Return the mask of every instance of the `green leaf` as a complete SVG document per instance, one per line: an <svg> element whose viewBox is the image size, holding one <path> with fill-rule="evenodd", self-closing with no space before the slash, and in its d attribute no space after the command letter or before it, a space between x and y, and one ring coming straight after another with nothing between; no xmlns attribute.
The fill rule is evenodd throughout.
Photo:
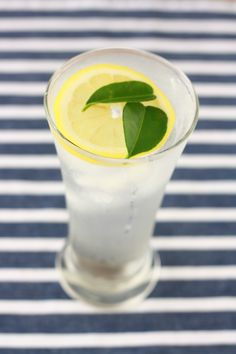
<svg viewBox="0 0 236 354"><path fill-rule="evenodd" d="M85 106L82 111L84 111L91 106L95 104L102 103L128 102L148 101L153 100L157 97L154 95L153 88L145 82L137 81L123 81L125 82L114 83L104 86L95 91L90 97L87 101Z"/></svg>
<svg viewBox="0 0 236 354"><path fill-rule="evenodd" d="M123 112L123 125L126 145L128 152L128 156L131 156L134 149L138 140L142 127L145 114L145 109L144 105L140 103L134 102L132 103L130 102L125 105Z"/></svg>
<svg viewBox="0 0 236 354"><path fill-rule="evenodd" d="M125 105L123 112L123 123L125 139L126 144L128 152L128 157L130 157L140 153L148 151L155 147L163 138L166 132L167 128L167 121L168 121L166 113L157 107L149 106L146 107L140 103L130 103L130 102Z"/></svg>

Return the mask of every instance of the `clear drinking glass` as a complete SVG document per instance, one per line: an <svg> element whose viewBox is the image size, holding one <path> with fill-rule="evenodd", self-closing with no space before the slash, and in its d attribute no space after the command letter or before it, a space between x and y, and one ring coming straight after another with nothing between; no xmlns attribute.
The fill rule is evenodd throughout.
<svg viewBox="0 0 236 354"><path fill-rule="evenodd" d="M144 298L153 288L159 276L160 262L158 254L151 249L150 243L157 212L163 198L165 187L171 176L178 158L184 149L188 137L196 125L198 113L198 100L189 79L180 71L167 61L160 57L140 50L121 48L108 48L88 52L71 59L53 75L48 85L45 95L45 108L50 128L55 139L55 143L60 161L63 178L66 191L66 201L69 212L69 234L64 247L57 258L57 267L60 271L62 287L74 298L80 298L96 305L110 307L123 306ZM116 159L101 157L83 150L68 140L57 128L53 111L54 100L63 82L76 72L85 67L100 63L107 63L127 66L149 77L162 90L172 103L176 116L175 127L163 148L148 155L132 159Z"/></svg>

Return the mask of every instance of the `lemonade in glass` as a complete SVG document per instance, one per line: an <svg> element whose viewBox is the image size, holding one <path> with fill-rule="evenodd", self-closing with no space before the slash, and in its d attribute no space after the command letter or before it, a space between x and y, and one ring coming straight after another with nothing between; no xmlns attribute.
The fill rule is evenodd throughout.
<svg viewBox="0 0 236 354"><path fill-rule="evenodd" d="M171 176L178 158L184 149L187 139L197 123L198 101L190 81L185 75L161 57L134 49L118 48L106 48L85 53L70 60L52 76L45 94L45 108L51 130L54 137L66 192L66 201L69 214L69 234L64 247L57 258L57 266L60 272L62 286L72 296L100 306L119 307L128 305L147 296L155 285L160 273L160 260L157 252L152 251L150 244L157 212L163 198L165 187Z"/></svg>

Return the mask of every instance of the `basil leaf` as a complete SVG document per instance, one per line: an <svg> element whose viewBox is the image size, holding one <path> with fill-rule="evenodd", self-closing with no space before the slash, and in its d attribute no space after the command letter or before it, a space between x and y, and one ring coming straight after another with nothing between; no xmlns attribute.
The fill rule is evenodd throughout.
<svg viewBox="0 0 236 354"><path fill-rule="evenodd" d="M166 132L167 128L167 121L168 121L166 113L157 107L149 106L146 107L140 103L130 103L130 102L125 105L123 112L123 123L125 139L126 144L128 152L128 157L130 157L140 153L148 151L155 147L163 138Z"/></svg>
<svg viewBox="0 0 236 354"><path fill-rule="evenodd" d="M151 86L144 82L138 81L123 81L125 82L114 83L106 85L100 88L93 93L87 101L85 106L82 111L84 111L94 104L103 103L127 102L147 101L154 100L156 97Z"/></svg>

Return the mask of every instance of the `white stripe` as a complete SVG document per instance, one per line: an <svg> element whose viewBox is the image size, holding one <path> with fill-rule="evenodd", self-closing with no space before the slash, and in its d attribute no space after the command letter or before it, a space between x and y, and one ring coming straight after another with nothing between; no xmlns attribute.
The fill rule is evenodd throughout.
<svg viewBox="0 0 236 354"><path fill-rule="evenodd" d="M23 73L27 72L34 73L51 73L60 67L66 61L60 60L37 60L27 59L21 60L23 59L17 60L8 60L2 59L4 60L0 60L0 72L5 73L5 72L12 73Z"/></svg>
<svg viewBox="0 0 236 354"><path fill-rule="evenodd" d="M207 195L216 194L231 195L236 194L236 182L228 180L227 182L223 180L211 181L196 181L183 180L179 181L170 181L167 186L166 191L167 194L202 194ZM55 195L57 196L64 195L64 185L62 182L52 181L32 181L10 180L6 181L4 180L0 180L0 195Z"/></svg>
<svg viewBox="0 0 236 354"><path fill-rule="evenodd" d="M208 345L236 345L236 330L215 330L195 331L176 331L136 332L114 333L90 333L82 334L78 333L74 334L49 334L45 333L33 334L7 334L9 333L0 334L0 347L3 348L55 348L102 348L129 347L164 346L182 346L193 345L197 346Z"/></svg>
<svg viewBox="0 0 236 354"><path fill-rule="evenodd" d="M170 181L167 186L166 191L169 194L204 194L208 195L215 194L224 194L222 195L228 194L226 195L235 194L236 192L236 182L228 180L227 182L223 180L211 181L194 181L183 180L179 181ZM0 182L0 192L1 190L1 183L3 182ZM4 189L4 184L3 187Z"/></svg>
<svg viewBox="0 0 236 354"><path fill-rule="evenodd" d="M41 156L17 155L1 155L0 158L0 167L3 168L37 168L58 168L59 166L59 161L57 157L55 156L45 155Z"/></svg>
<svg viewBox="0 0 236 354"><path fill-rule="evenodd" d="M41 119L46 116L42 105L35 105L31 106L27 105L5 105L0 107L0 119L12 118L13 119ZM226 106L212 106L206 105L208 106L201 105L200 110L200 115L201 119L226 120L224 119L235 120L236 114L236 107Z"/></svg>
<svg viewBox="0 0 236 354"><path fill-rule="evenodd" d="M230 266L197 266L196 267L192 266L163 267L162 266L160 278L165 281L172 280L180 280L178 281L184 280L188 281L193 280L217 280L236 279L236 266Z"/></svg>
<svg viewBox="0 0 236 354"><path fill-rule="evenodd" d="M17 95L21 96L24 95L31 96L35 96L42 95L45 91L47 83L45 82L39 82L41 83L35 82L9 82L1 81L0 92L1 95ZM0 64L1 66L1 62L0 60Z"/></svg>
<svg viewBox="0 0 236 354"><path fill-rule="evenodd" d="M49 130L32 130L28 129L26 130L16 130L10 129L8 130L0 131L0 143L10 144L25 143L23 144L32 143L30 144L39 143L52 143L53 139L52 135ZM193 133L189 139L189 143L194 144L236 144L236 130L198 130Z"/></svg>
<svg viewBox="0 0 236 354"><path fill-rule="evenodd" d="M183 313L214 312L225 312L229 311L234 312L236 311L236 297L222 297L218 298L212 297L203 298L156 298L150 298L146 300L137 307L135 308L126 308L125 313ZM73 315L80 314L110 314L110 312L105 309L97 309L73 300L46 300L42 301L38 300L29 301L23 300L0 300L0 315L50 315L73 314ZM118 311L119 313L123 311Z"/></svg>
<svg viewBox="0 0 236 354"><path fill-rule="evenodd" d="M236 208L163 208L158 211L156 220L164 222L190 222L188 221L195 222L223 222L227 221L236 222Z"/></svg>
<svg viewBox="0 0 236 354"><path fill-rule="evenodd" d="M0 282L20 282L18 283L25 282L57 282L59 278L59 274L57 273L56 269L52 268L46 268L42 269L38 268L1 268L0 271Z"/></svg>
<svg viewBox="0 0 236 354"><path fill-rule="evenodd" d="M156 236L151 239L151 244L154 249L159 251L164 250L172 251L176 250L183 251L199 251L236 250L236 236L199 236L195 237L189 236L174 236L170 237L160 236ZM58 252L62 247L64 243L64 239L60 238L29 238L0 237L0 252Z"/></svg>
<svg viewBox="0 0 236 354"><path fill-rule="evenodd" d="M198 250L205 251L228 250L236 250L236 236L194 236L196 237L190 236L183 236L175 237L176 236L168 237L162 236L157 236L152 238L151 243L153 248L157 250L170 250L191 251L189 250L198 251ZM1 248L1 242L0 244L0 250Z"/></svg>
<svg viewBox="0 0 236 354"><path fill-rule="evenodd" d="M158 345L165 346L182 346L193 345L197 346L206 345L225 345L236 344L236 331L232 330L215 330L195 331L176 331L136 332L114 333L104 333L68 334L7 334L5 333L0 335L0 347L5 348L78 348L101 348L130 347L142 347Z"/></svg>
<svg viewBox="0 0 236 354"><path fill-rule="evenodd" d="M213 75L211 74L218 75L223 75L227 74L231 75L235 74L236 70L236 63L234 62L220 61L200 61L202 60L196 61L198 60L188 61L185 60L181 61L173 61L173 63L177 66L178 66L184 71L189 74L198 74ZM211 42L214 43L214 41Z"/></svg>
<svg viewBox="0 0 236 354"><path fill-rule="evenodd" d="M231 129L233 130L209 130L203 131L205 130L196 131L190 136L189 143L193 144L218 144L216 145L223 144L227 144L225 145L232 144L236 144L236 130Z"/></svg>
<svg viewBox="0 0 236 354"><path fill-rule="evenodd" d="M0 72L5 73L7 72L12 73L23 73L27 72L34 73L50 73L54 71L66 62L62 60L48 60L26 59L12 60L0 59ZM231 75L236 74L236 63L227 61L216 61L212 62L197 60L172 60L171 62L175 65L180 68L188 74L203 74L208 75L212 74L217 75L223 75L227 74ZM24 86L24 82L19 84ZM9 83L10 86L13 83ZM215 85L211 85L211 87Z"/></svg>
<svg viewBox="0 0 236 354"><path fill-rule="evenodd" d="M228 155L197 155L188 155L184 154L186 155L182 155L178 163L178 167L191 168L235 168L236 166L236 157Z"/></svg>
<svg viewBox="0 0 236 354"><path fill-rule="evenodd" d="M0 194L15 195L64 195L64 185L62 182L58 182L54 181L53 182L47 181L48 182L40 181L41 182L35 181L28 181L12 180L10 181L0 180Z"/></svg>
<svg viewBox="0 0 236 354"><path fill-rule="evenodd" d="M179 52L183 53L187 52L202 53L236 53L236 40L213 40L200 39L191 40L187 39L183 40L177 39L175 40L158 38L160 39L146 38L147 39L135 38L130 39L128 38L105 38L101 37L96 39L88 38L69 39L61 38L56 38L52 39L48 38L37 38L31 39L27 38L9 39L0 39L0 50L11 52L21 51L22 52L43 52L48 51L52 52L80 51L110 46L136 47L145 49L147 50Z"/></svg>
<svg viewBox="0 0 236 354"><path fill-rule="evenodd" d="M94 18L75 18L67 17L60 18L56 17L44 18L46 17L28 18L14 18L14 26L12 26L12 19L2 18L0 24L0 32L11 32L24 31L28 32L37 31L43 32L60 31L66 32L73 31L94 31L109 30L113 32L127 31L131 32L141 32L158 31L166 33L176 33L180 32L212 34L234 34L236 30L236 25L234 20L219 20L217 19L209 21L209 19L193 19L189 20L183 19L158 19L158 21L153 19L140 18L135 20L128 18L122 18L122 27L121 24L121 19L114 18L100 17ZM139 23L140 27L134 26L135 22Z"/></svg>
<svg viewBox="0 0 236 354"><path fill-rule="evenodd" d="M236 208L163 208L158 211L157 217L157 221L162 222L208 222L235 222L236 218ZM68 222L68 213L66 209L53 208L33 209L11 209L1 209L0 218L0 222L17 222L21 223L34 222L50 222L63 223Z"/></svg>
<svg viewBox="0 0 236 354"><path fill-rule="evenodd" d="M233 3L214 1L214 5L213 9L210 1L206 1L190 2L185 0L181 0L181 2L174 0L168 0L168 4L164 1L158 1L150 0L144 4L142 1L134 1L129 0L129 2L122 0L112 3L108 0L101 0L97 1L91 0L82 1L72 0L67 0L65 5L63 1L56 1L58 2L50 1L40 2L40 8L38 1L32 0L29 3L21 0L13 0L9 1L5 0L1 0L0 9L10 11L22 10L31 11L60 11L64 12L74 10L101 10L105 11L114 10L121 10L125 11L132 10L136 11L151 10L160 10L168 12L174 12L178 11L185 12L189 11L193 12L212 11L218 13L224 12L231 13L236 10L235 4Z"/></svg>
<svg viewBox="0 0 236 354"><path fill-rule="evenodd" d="M26 105L5 105L0 107L0 119L4 119L8 118L15 119L41 119L45 117L45 113L43 108L42 105L36 105L32 106Z"/></svg>
<svg viewBox="0 0 236 354"><path fill-rule="evenodd" d="M54 168L59 167L59 161L57 157L53 155L46 155L40 156L32 155L34 156L26 155L0 155L0 167L3 168ZM232 169L236 167L236 157L228 155L209 155L203 154L195 155L189 155L183 154L178 163L178 167L185 168L227 168Z"/></svg>
<svg viewBox="0 0 236 354"><path fill-rule="evenodd" d="M14 73L32 73L50 73L54 71L62 65L66 60L28 59L18 59L10 60L0 59L0 72L5 73L5 72ZM209 61L183 60L171 60L172 63L184 71L188 74L225 75L231 75L236 74L236 62L221 61L207 62ZM24 86L24 81L20 85ZM39 84L36 85L42 85L41 83Z"/></svg>
<svg viewBox="0 0 236 354"><path fill-rule="evenodd" d="M47 84L44 82L40 83L36 82L7 82L1 81L0 91L0 95L5 95L32 96L36 96L43 95ZM224 84L216 83L212 84L204 83L199 84L194 84L196 91L200 97L235 97L236 88L236 84Z"/></svg>
<svg viewBox="0 0 236 354"><path fill-rule="evenodd" d="M230 84L224 84L216 83L212 84L206 83L208 84L202 83L195 83L194 86L198 95L202 97L206 96L209 97L235 97L236 87L236 85L234 84L228 83Z"/></svg>
<svg viewBox="0 0 236 354"><path fill-rule="evenodd" d="M0 222L20 222L18 223L25 222L51 222L64 223L68 221L68 214L67 210L63 209L60 209L47 208L43 209L1 209L0 214Z"/></svg>
<svg viewBox="0 0 236 354"><path fill-rule="evenodd" d="M14 130L9 129L9 130L0 131L0 143L9 144L25 143L23 144L31 143L52 143L53 139L52 135L49 130Z"/></svg>
<svg viewBox="0 0 236 354"><path fill-rule="evenodd" d="M174 281L172 280L180 281L211 280L236 280L236 265L226 265L224 266L178 266L162 267L161 270L160 279L163 281ZM0 268L0 282L15 282L19 283L26 282L30 282L34 283L41 282L57 282L59 279L59 275L56 269L52 268ZM159 271L154 275L158 280L159 276Z"/></svg>
<svg viewBox="0 0 236 354"><path fill-rule="evenodd" d="M1 237L0 240L0 252L55 252L59 251L62 247L64 242L64 238L21 238L5 237Z"/></svg>
<svg viewBox="0 0 236 354"><path fill-rule="evenodd" d="M236 107L224 106L207 106L201 105L200 108L200 115L201 119L223 120L231 120L235 121L236 113Z"/></svg>

